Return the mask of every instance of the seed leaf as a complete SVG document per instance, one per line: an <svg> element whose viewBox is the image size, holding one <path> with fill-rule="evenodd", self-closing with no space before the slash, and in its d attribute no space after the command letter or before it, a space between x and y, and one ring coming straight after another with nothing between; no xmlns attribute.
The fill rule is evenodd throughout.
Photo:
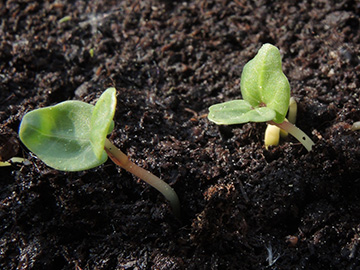
<svg viewBox="0 0 360 270"><path fill-rule="evenodd" d="M267 107L252 108L249 102L242 100L234 100L230 101L213 105L209 108L209 112L208 116L209 120L217 124L221 125L225 125L240 124L250 122L261 122L273 120L276 114L275 111Z"/></svg>
<svg viewBox="0 0 360 270"><path fill-rule="evenodd" d="M90 142L90 121L94 106L80 101L66 101L53 106L37 109L26 114L22 120L19 131L20 138L27 148L34 153L49 166L56 169L66 171L79 171L84 170L98 166L106 161L107 157L106 153L99 158L94 153L93 148Z"/></svg>
<svg viewBox="0 0 360 270"><path fill-rule="evenodd" d="M113 119L115 113L116 105L116 92L115 88L108 88L101 96L95 105L95 107L92 113L90 127L91 125L91 130L90 139L95 155L100 159L102 155L106 154L104 147L105 143L106 135L112 132L114 126Z"/></svg>
<svg viewBox="0 0 360 270"><path fill-rule="evenodd" d="M264 44L260 49L255 57L247 63L244 67L241 78L241 92L244 100L246 100L255 108L261 106L265 106L272 109L277 113L273 121L279 123L283 122L288 110L290 94L290 86L286 77L282 71L281 56L279 50L274 46L270 44Z"/></svg>
<svg viewBox="0 0 360 270"><path fill-rule="evenodd" d="M19 137L26 147L34 153L49 166L57 170L70 171L80 171L96 167L107 161L107 155L104 149L104 145L107 134L111 133L114 126L113 119L116 103L115 88L109 88L101 96L95 106L79 101L66 101L53 106L37 109L26 114L22 119L19 130Z"/></svg>

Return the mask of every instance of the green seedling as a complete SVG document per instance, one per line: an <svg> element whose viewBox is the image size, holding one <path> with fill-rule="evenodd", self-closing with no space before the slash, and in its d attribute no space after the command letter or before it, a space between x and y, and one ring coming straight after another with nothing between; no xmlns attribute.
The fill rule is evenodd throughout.
<svg viewBox="0 0 360 270"><path fill-rule="evenodd" d="M208 119L216 124L223 125L240 124L250 122L265 122L276 126L294 136L310 152L314 143L305 133L285 119L285 117L288 111L290 95L290 86L288 81L282 70L281 58L279 50L274 46L270 44L264 44L260 49L256 56L245 65L242 73L240 86L243 100L235 100L213 105L209 109Z"/></svg>
<svg viewBox="0 0 360 270"><path fill-rule="evenodd" d="M101 96L95 105L96 106L79 101L66 101L53 106L37 109L26 114L23 118L20 125L19 134L21 140L27 148L37 155L45 164L55 169L65 171L80 171L90 169L98 166L104 163L108 157L116 164L140 178L161 192L170 203L175 215L180 216L180 206L178 197L174 190L166 183L159 178L130 161L127 155L117 148L107 139L107 135L111 133L114 127L113 117L114 117L116 105L116 88L108 88Z"/></svg>

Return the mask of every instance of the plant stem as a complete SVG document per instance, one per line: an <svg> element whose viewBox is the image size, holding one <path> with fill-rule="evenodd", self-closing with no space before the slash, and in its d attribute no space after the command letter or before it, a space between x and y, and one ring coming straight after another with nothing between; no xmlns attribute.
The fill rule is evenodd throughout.
<svg viewBox="0 0 360 270"><path fill-rule="evenodd" d="M311 151L312 147L314 144L314 142L301 130L286 120L284 120L281 124L273 122L275 121L270 121L267 123L274 125L275 125L282 129L286 131L293 136L301 143L302 143L305 148L309 151Z"/></svg>
<svg viewBox="0 0 360 270"><path fill-rule="evenodd" d="M167 183L162 180L148 171L136 165L136 164L129 160L128 156L119 149L112 144L107 138L105 144L105 150L112 161L117 165L123 168L141 179L147 183L152 186L165 196L165 198L169 201L174 213L178 217L180 217L180 204L179 199L174 189L170 187Z"/></svg>
<svg viewBox="0 0 360 270"><path fill-rule="evenodd" d="M288 114L287 118L289 122L295 125L296 121L297 111L297 105L296 101L294 97L290 97L289 103ZM282 138L286 138L288 136L288 132L281 130L280 133Z"/></svg>
<svg viewBox="0 0 360 270"><path fill-rule="evenodd" d="M289 101L289 105L288 114L287 118L290 123L294 124L296 123L297 111L297 105L296 101L294 97L291 97Z"/></svg>

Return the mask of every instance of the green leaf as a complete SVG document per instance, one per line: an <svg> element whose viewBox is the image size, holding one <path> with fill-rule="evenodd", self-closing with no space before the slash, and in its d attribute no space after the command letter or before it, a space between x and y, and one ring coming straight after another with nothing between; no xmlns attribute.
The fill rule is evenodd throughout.
<svg viewBox="0 0 360 270"><path fill-rule="evenodd" d="M116 107L116 88L108 88L101 96L95 105L95 109L93 111L91 118L91 131L90 140L95 154L99 159L105 152L104 147L105 143L106 135L112 132L114 125L112 120L114 116Z"/></svg>
<svg viewBox="0 0 360 270"><path fill-rule="evenodd" d="M100 165L107 160L107 156L105 152L99 157L95 155L90 139L90 121L95 106L79 101L65 101L54 106L38 109L30 112L25 115L20 125L19 134L21 141L34 153L49 166L56 169L66 171L79 171L89 169Z"/></svg>
<svg viewBox="0 0 360 270"><path fill-rule="evenodd" d="M225 125L240 124L250 122L263 122L273 120L276 114L275 111L267 107L252 108L248 101L242 100L234 100L218 104L212 105L209 109L208 119L213 122L220 125Z"/></svg>
<svg viewBox="0 0 360 270"><path fill-rule="evenodd" d="M276 112L276 117L272 120L275 122L280 123L284 121L289 106L290 90L290 86L286 77L282 71L281 56L279 50L274 46L270 44L264 44L260 49L255 57L247 63L244 67L241 78L241 92L244 100L248 101L254 108L265 106L272 109Z"/></svg>

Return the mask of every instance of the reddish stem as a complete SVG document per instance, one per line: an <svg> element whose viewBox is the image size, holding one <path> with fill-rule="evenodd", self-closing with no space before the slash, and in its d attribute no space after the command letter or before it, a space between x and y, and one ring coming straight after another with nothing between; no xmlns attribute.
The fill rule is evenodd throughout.
<svg viewBox="0 0 360 270"><path fill-rule="evenodd" d="M105 150L112 161L117 165L123 168L129 172L135 175L147 183L152 186L165 196L165 198L169 201L174 213L178 217L180 217L180 203L177 195L173 189L165 182L159 178L148 171L136 165L136 164L129 160L128 156L119 149L114 146L107 138L105 144Z"/></svg>

